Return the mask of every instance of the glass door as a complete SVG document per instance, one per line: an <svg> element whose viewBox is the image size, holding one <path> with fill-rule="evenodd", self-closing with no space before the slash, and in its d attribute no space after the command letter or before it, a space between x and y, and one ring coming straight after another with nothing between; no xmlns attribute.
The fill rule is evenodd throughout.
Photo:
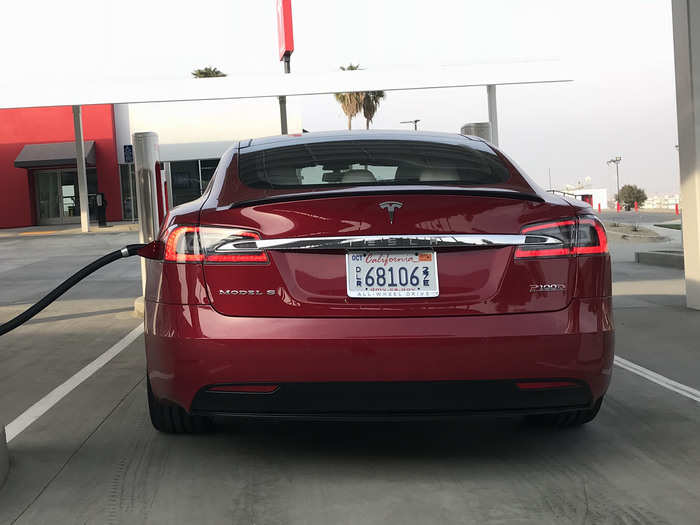
<svg viewBox="0 0 700 525"><path fill-rule="evenodd" d="M57 170L34 172L36 188L38 221L39 224L59 224L63 223L61 209L60 186L59 182L60 176Z"/></svg>
<svg viewBox="0 0 700 525"><path fill-rule="evenodd" d="M65 169L42 170L33 172L35 181L37 204L38 224L43 225L74 223L80 223L80 204L77 171L69 168ZM96 174L94 169L88 169L88 190L91 185L96 187ZM90 209L91 219L95 211Z"/></svg>
<svg viewBox="0 0 700 525"><path fill-rule="evenodd" d="M60 185L62 209L61 210L64 223L80 222L80 207L78 181L77 172L73 170L60 170Z"/></svg>

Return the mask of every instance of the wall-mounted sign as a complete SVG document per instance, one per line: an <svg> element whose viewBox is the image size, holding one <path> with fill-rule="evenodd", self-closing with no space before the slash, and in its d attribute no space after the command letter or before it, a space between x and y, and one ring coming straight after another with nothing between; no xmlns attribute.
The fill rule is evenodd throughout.
<svg viewBox="0 0 700 525"><path fill-rule="evenodd" d="M290 56L294 49L293 36L292 16L291 5L291 0L277 0L278 31L279 43L279 56L281 61L286 56Z"/></svg>
<svg viewBox="0 0 700 525"><path fill-rule="evenodd" d="M133 145L125 145L123 146L124 150L124 161L126 164L130 164L134 162L133 153Z"/></svg>

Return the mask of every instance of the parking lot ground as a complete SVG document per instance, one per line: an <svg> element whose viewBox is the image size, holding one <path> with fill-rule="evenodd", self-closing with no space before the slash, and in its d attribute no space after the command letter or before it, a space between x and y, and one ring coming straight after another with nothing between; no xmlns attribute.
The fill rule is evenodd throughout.
<svg viewBox="0 0 700 525"><path fill-rule="evenodd" d="M93 274L70 290L57 301L23 326L3 336L0 340L0 420L9 423L28 407L71 376L119 340L140 322L133 314L133 300L141 294L139 259L134 257L115 262ZM0 238L0 319L9 320L44 295L76 270L108 252L136 242L136 233L93 235L12 237Z"/></svg>
<svg viewBox="0 0 700 525"><path fill-rule="evenodd" d="M6 228L0 229L0 238L25 237L40 237L56 235L77 235L82 233L80 224L65 224L61 225L35 226L16 228ZM109 222L106 226L101 227L91 222L88 234L100 234L98 235L128 232L138 232L138 223L129 221L122 221L118 222Z"/></svg>
<svg viewBox="0 0 700 525"><path fill-rule="evenodd" d="M557 430L530 426L517 419L480 417L457 423L372 424L223 422L215 433L197 436L170 436L156 433L149 424L145 400L143 340L140 336L113 360L80 385L9 443L12 460L10 478L0 493L0 523L34 524L39 523L310 523L530 523L534 524L603 523L695 524L700 511L700 404L617 366L611 387L598 419L580 429ZM39 316L35 322L5 336L0 343L0 416L7 422L139 324L126 310L139 288L136 258L113 264ZM684 309L682 272L666 268L642 267L627 260L628 245L613 244L617 355L689 386L699 389L697 360L700 313ZM21 259L0 267L0 281L18 296L3 294L0 314L4 320L30 298L23 285L43 290L56 275L106 252L111 242L125 244L133 240L112 239L94 250L86 244L79 249L54 248L58 257L53 265L41 257L34 278L22 285L23 265L31 264L33 249L43 254L45 246L24 246ZM1 251L8 239L0 239Z"/></svg>

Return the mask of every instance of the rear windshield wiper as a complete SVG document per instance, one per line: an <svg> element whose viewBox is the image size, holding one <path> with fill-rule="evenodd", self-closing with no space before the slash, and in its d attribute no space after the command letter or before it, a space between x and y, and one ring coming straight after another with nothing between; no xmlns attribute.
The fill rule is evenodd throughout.
<svg viewBox="0 0 700 525"><path fill-rule="evenodd" d="M503 198L540 202L544 202L543 198L537 194L501 188L481 188L450 186L403 185L399 186L380 186L376 187L366 186L358 186L347 188L270 195L256 199L245 200L232 203L231 208L237 208L279 202L317 199L334 197L375 195L405 193L417 193L432 194L473 196Z"/></svg>

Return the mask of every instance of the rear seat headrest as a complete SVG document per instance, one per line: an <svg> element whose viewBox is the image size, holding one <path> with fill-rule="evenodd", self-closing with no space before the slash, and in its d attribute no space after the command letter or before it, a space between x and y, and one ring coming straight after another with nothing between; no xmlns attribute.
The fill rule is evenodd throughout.
<svg viewBox="0 0 700 525"><path fill-rule="evenodd" d="M454 181L460 181L460 177L456 169L452 168L426 168L420 173L419 180L422 182L431 182Z"/></svg>
<svg viewBox="0 0 700 525"><path fill-rule="evenodd" d="M376 180L375 176L369 170L361 169L355 169L347 171L343 175L341 182L344 183L367 182L375 182Z"/></svg>

